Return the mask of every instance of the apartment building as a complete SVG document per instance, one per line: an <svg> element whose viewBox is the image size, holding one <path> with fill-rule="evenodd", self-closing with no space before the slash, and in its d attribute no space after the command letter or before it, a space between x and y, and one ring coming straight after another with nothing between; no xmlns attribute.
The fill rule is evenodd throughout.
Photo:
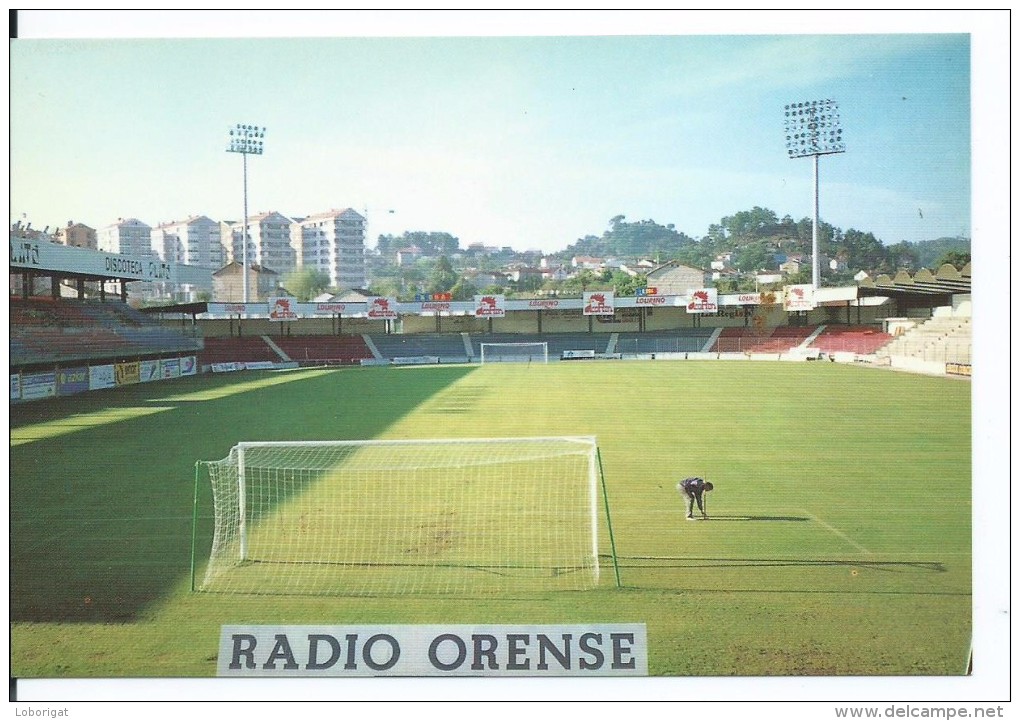
<svg viewBox="0 0 1020 721"><path fill-rule="evenodd" d="M312 215L295 221L293 229L293 246L297 249L299 265L313 268L329 277L330 285L341 290L364 287L366 283L365 244L365 217L349 208L341 210L332 210Z"/></svg>
<svg viewBox="0 0 1020 721"><path fill-rule="evenodd" d="M84 224L68 221L66 227L58 229L56 232L57 241L67 246L85 248L93 250L98 250L97 230Z"/></svg>
<svg viewBox="0 0 1020 721"><path fill-rule="evenodd" d="M205 215L190 217L182 221L173 221L161 224L151 230L152 251L164 261L218 269L226 263L225 252L221 239L220 225Z"/></svg>
<svg viewBox="0 0 1020 721"><path fill-rule="evenodd" d="M277 211L258 213L248 218L248 256L247 261L272 270L282 277L297 267L297 253L291 241L291 220ZM230 255L232 262L239 262L243 257L243 225L239 222L231 225L231 238Z"/></svg>
<svg viewBox="0 0 1020 721"><path fill-rule="evenodd" d="M152 253L166 262L213 269L221 268L225 263L225 252L221 241L220 224L203 215L190 217L182 221L172 221L158 225L151 232ZM153 285L154 296L186 302L197 300L202 293L212 293L211 281L205 285L159 283Z"/></svg>
<svg viewBox="0 0 1020 721"><path fill-rule="evenodd" d="M121 219L116 222L99 230L97 234L98 251L144 257L153 256L151 237L152 227L136 218Z"/></svg>
<svg viewBox="0 0 1020 721"><path fill-rule="evenodd" d="M217 302L241 302L244 298L244 279L240 263L231 262L212 274L212 299ZM267 300L271 296L279 293L278 287L280 280L280 275L273 270L252 264L247 268L248 280L248 301L253 303Z"/></svg>

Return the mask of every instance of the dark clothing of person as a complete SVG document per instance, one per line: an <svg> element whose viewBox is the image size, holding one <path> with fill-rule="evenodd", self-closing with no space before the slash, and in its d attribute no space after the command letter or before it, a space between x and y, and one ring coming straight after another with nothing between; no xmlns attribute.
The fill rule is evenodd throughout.
<svg viewBox="0 0 1020 721"><path fill-rule="evenodd" d="M702 516L705 517L704 502L703 495L706 489L705 487L706 481L699 477L690 477L682 481L678 484L678 488L684 497L686 505L686 515L688 519L693 518L693 510L695 503Z"/></svg>

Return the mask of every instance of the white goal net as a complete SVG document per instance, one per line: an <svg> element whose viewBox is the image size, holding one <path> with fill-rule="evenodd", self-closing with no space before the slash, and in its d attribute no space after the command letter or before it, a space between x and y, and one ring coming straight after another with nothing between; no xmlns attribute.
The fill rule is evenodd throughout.
<svg viewBox="0 0 1020 721"><path fill-rule="evenodd" d="M336 595L516 592L589 589L599 584L600 463L594 438L548 438L390 441L280 442L239 443L222 461L202 462L212 483L214 530L210 559L196 590L230 593Z"/></svg>
<svg viewBox="0 0 1020 721"><path fill-rule="evenodd" d="M548 342L522 342L488 343L482 342L480 346L480 359L482 364L501 362L532 363L548 363Z"/></svg>

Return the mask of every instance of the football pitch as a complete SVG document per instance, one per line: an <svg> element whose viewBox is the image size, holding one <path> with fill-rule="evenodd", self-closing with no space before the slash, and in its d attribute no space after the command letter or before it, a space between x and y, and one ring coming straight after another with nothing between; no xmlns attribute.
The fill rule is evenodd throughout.
<svg viewBox="0 0 1020 721"><path fill-rule="evenodd" d="M11 674L23 678L214 677L221 624L487 624L646 623L650 676L825 676L962 675L967 672L971 638L971 385L966 381L823 363L655 361L298 370L198 376L10 407ZM604 571L597 589L483 595L272 596L191 592L192 530L200 568L209 557L213 517L208 482L199 485L197 524L193 524L196 461L221 459L240 441L526 437L596 436L604 471L622 587L617 587L604 518L598 546ZM708 521L686 522L675 482L693 474L713 480Z"/></svg>

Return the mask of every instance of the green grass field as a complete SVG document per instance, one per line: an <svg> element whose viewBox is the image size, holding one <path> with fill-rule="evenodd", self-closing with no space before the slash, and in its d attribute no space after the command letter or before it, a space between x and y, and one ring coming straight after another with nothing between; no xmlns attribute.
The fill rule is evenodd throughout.
<svg viewBox="0 0 1020 721"><path fill-rule="evenodd" d="M221 624L414 624L636 622L648 624L649 674L662 676L961 675L967 670L971 633L970 383L835 364L734 362L649 362L301 370L187 378L11 407L11 674L21 678L214 676ZM221 459L238 441L548 436L596 435L604 466L623 588L606 571L597 590L496 596L255 596L189 592L195 461ZM708 522L685 523L675 482L688 474L712 479ZM202 484L197 535L199 561L207 560L212 531L210 492ZM609 537L602 532L600 551L608 564Z"/></svg>

